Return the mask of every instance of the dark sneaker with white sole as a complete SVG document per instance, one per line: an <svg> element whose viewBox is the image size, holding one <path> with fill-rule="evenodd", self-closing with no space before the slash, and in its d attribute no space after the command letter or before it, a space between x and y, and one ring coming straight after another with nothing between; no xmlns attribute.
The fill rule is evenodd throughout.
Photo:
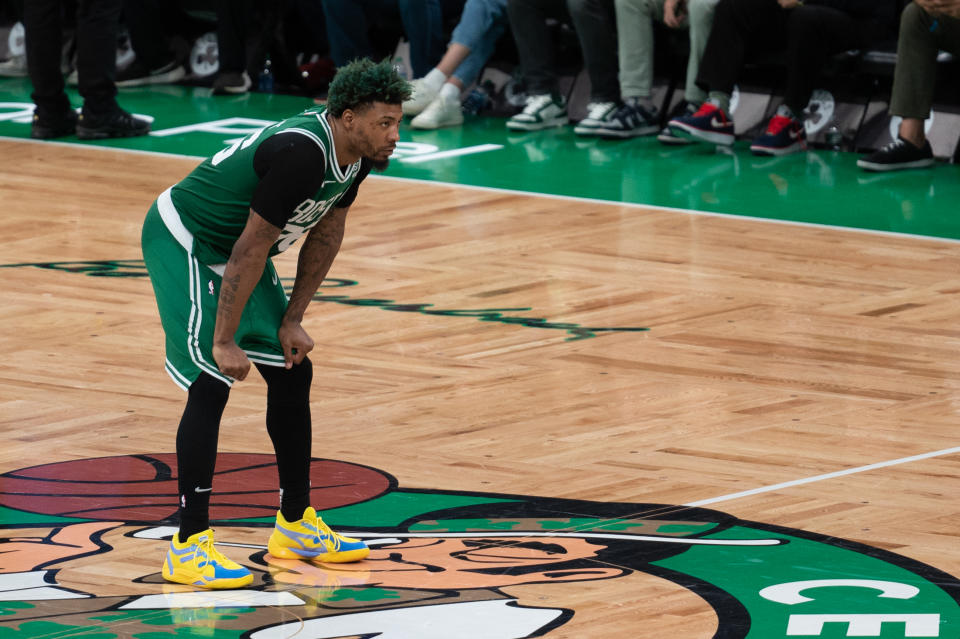
<svg viewBox="0 0 960 639"><path fill-rule="evenodd" d="M658 114L655 109L649 110L642 105L625 102L595 131L595 135L605 138L616 139L622 139L641 136L651 135L657 132L659 128L658 121Z"/></svg>
<svg viewBox="0 0 960 639"><path fill-rule="evenodd" d="M657 136L657 140L662 144L670 146L679 146L693 144L692 140L678 136L673 133L668 125L662 129ZM676 105L670 115L669 119L693 115L698 109L698 105L685 100Z"/></svg>
<svg viewBox="0 0 960 639"><path fill-rule="evenodd" d="M176 82L184 78L186 74L184 67L174 60L156 69L147 69L139 60L134 60L128 67L117 73L116 87L131 87L158 84L167 84Z"/></svg>
<svg viewBox="0 0 960 639"><path fill-rule="evenodd" d="M674 135L694 141L705 142L722 145L731 145L735 142L734 124L730 116L717 105L709 101L703 104L694 114L670 119L669 126Z"/></svg>
<svg viewBox="0 0 960 639"><path fill-rule="evenodd" d="M134 116L121 109L117 109L105 114L95 114L81 113L76 128L77 137L81 139L99 139L143 136L149 133L151 126L149 121Z"/></svg>
<svg viewBox="0 0 960 639"><path fill-rule="evenodd" d="M617 102L590 102L587 106L587 116L574 126L574 134L582 136L595 136L599 130L616 111L618 106Z"/></svg>
<svg viewBox="0 0 960 639"><path fill-rule="evenodd" d="M903 138L899 136L896 140L875 152L858 160L857 165L866 171L879 172L921 168L926 168L934 165L935 161L929 141L925 139L923 148L917 147Z"/></svg>
<svg viewBox="0 0 960 639"><path fill-rule="evenodd" d="M536 131L566 125L569 120L565 101L562 97L558 97L547 94L527 96L524 109L507 120L506 127L514 131Z"/></svg>
<svg viewBox="0 0 960 639"><path fill-rule="evenodd" d="M778 113L771 118L764 133L756 138L750 146L751 151L756 155L777 156L788 154L806 149L806 132L803 122L796 118Z"/></svg>

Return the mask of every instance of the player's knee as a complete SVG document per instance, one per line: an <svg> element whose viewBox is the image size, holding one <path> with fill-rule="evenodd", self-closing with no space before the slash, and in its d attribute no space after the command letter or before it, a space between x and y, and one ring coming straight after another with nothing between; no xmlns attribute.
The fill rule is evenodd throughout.
<svg viewBox="0 0 960 639"><path fill-rule="evenodd" d="M268 390L268 402L274 404L281 404L286 405L297 404L309 401L309 393L313 378L312 363L306 356L299 364L295 364L289 369L263 366L258 367L267 384Z"/></svg>
<svg viewBox="0 0 960 639"><path fill-rule="evenodd" d="M201 372L197 379L193 382L189 388L188 393L189 400L202 400L205 405L212 406L218 406L221 408L225 406L229 397L230 387L222 381L206 373Z"/></svg>

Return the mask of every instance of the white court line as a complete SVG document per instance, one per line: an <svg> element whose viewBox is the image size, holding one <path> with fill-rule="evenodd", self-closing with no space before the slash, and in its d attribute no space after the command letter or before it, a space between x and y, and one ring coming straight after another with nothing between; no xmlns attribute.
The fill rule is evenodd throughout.
<svg viewBox="0 0 960 639"><path fill-rule="evenodd" d="M954 447L928 453L886 461L849 469L791 481L717 497L684 504L689 507L698 507L778 490L817 482L844 476L897 465L956 453L960 453L960 447Z"/></svg>
<svg viewBox="0 0 960 639"><path fill-rule="evenodd" d="M948 238L917 234L869 229L759 217L750 215L741 215L631 202L552 194L503 188L478 186L446 181L378 175L371 174L369 177L376 180L390 180L419 183L437 186L452 186L472 190L494 192L544 198L565 201L628 207L678 213L696 216L724 218L734 220L833 230L886 237L915 239L954 244L960 243L960 239ZM175 157L203 161L206 157L147 150L129 149L58 141L0 136L0 141L8 141L20 143L45 144L167 157ZM403 160L397 157L396 163Z"/></svg>
<svg viewBox="0 0 960 639"><path fill-rule="evenodd" d="M400 157L395 161L406 163L418 163L430 161L438 159L456 157L464 155L473 154L502 149L504 145L494 144L479 145L438 152Z"/></svg>

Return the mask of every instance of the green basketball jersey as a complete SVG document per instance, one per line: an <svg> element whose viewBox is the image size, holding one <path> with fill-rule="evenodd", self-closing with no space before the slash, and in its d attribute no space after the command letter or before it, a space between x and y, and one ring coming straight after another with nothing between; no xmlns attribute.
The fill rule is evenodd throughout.
<svg viewBox="0 0 960 639"><path fill-rule="evenodd" d="M234 244L241 234L248 220L251 202L259 180L254 168L254 156L261 142L275 135L300 135L308 137L322 149L325 159L323 184L318 192L297 206L270 252L271 256L284 251L309 230L330 210L350 187L360 168L360 160L342 170L337 163L332 131L327 121L324 106L318 106L260 130L207 159L170 190L171 199L184 225L194 236L193 254L204 264L219 264L227 262Z"/></svg>

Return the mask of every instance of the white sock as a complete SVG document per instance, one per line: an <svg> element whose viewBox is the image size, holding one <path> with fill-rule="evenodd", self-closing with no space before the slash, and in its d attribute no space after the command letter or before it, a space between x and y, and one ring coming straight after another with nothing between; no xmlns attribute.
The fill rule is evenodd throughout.
<svg viewBox="0 0 960 639"><path fill-rule="evenodd" d="M442 99L447 102L459 101L460 95L460 89L454 84L449 82L445 82L440 90L439 94Z"/></svg>
<svg viewBox="0 0 960 639"><path fill-rule="evenodd" d="M433 68L427 75L423 77L423 82L431 91L439 91L447 79L447 76L437 68Z"/></svg>
<svg viewBox="0 0 960 639"><path fill-rule="evenodd" d="M796 116L792 109L786 104L782 104L777 108L776 114L782 116L787 117L791 119L796 119Z"/></svg>

